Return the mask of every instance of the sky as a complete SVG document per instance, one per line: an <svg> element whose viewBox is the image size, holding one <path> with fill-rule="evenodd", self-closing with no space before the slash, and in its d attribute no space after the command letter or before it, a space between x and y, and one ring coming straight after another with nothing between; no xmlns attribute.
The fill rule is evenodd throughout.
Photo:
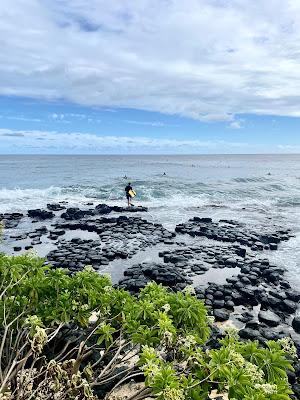
<svg viewBox="0 0 300 400"><path fill-rule="evenodd" d="M300 153L300 2L296 0L138 0L13 0L8 3L0 2L0 154L172 154L251 153Z"/></svg>

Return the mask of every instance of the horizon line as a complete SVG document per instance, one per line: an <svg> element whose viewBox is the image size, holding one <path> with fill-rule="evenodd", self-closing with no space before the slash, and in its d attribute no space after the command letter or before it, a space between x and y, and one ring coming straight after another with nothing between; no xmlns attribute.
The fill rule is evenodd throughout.
<svg viewBox="0 0 300 400"><path fill-rule="evenodd" d="M236 156L245 155L243 156L252 155L287 155L285 156L292 155L300 155L300 152L297 153L291 152L287 153L139 153L135 154L129 153L124 154L120 153L101 153L103 154L97 153L68 153L64 154L60 153L6 153L0 153L0 156L203 156L226 155Z"/></svg>

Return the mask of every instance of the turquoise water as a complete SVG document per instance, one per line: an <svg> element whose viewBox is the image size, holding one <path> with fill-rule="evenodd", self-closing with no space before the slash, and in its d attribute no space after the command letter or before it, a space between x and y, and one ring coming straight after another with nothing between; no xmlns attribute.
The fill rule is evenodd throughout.
<svg viewBox="0 0 300 400"><path fill-rule="evenodd" d="M300 155L216 155L194 156L169 156L0 156L0 212L16 210L20 211L35 207L43 207L49 202L68 200L71 204L78 205L91 201L113 204L125 204L124 187L130 179L137 193L136 204L149 206L149 219L163 223L169 229L195 215L208 216L215 218L233 218L258 227L282 226L293 228L296 237L289 242L281 245L279 251L271 255L277 262L288 266L291 276L300 283L298 276L300 271Z"/></svg>

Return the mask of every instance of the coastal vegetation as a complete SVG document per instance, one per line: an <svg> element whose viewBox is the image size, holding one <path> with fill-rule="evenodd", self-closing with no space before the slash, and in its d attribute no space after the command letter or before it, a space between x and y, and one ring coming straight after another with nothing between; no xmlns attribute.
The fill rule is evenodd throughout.
<svg viewBox="0 0 300 400"><path fill-rule="evenodd" d="M1 327L0 350L0 400L56 399L61 400L99 399L112 400L119 388L131 382L137 387L126 396L131 400L138 400L155 398L162 400L204 400L213 392L226 394L230 399L261 400L289 400L293 394L288 379L289 371L293 371L293 362L296 358L296 351L291 340L287 338L276 341L267 341L264 345L254 341L240 341L236 331L231 329L216 340L213 322L203 302L197 299L191 286L180 292L173 292L151 281L137 296L113 286L108 276L99 274L89 267L72 275L66 270L53 268L33 253L18 256L0 255L0 311Z"/></svg>

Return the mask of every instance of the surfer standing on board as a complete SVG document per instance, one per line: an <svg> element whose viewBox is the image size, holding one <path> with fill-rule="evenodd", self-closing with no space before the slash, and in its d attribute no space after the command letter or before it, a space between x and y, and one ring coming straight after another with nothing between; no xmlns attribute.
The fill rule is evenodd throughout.
<svg viewBox="0 0 300 400"><path fill-rule="evenodd" d="M135 196L135 192L134 192L130 182L129 182L125 188L126 198L127 198L128 206L129 206L133 205L131 203L131 199Z"/></svg>

